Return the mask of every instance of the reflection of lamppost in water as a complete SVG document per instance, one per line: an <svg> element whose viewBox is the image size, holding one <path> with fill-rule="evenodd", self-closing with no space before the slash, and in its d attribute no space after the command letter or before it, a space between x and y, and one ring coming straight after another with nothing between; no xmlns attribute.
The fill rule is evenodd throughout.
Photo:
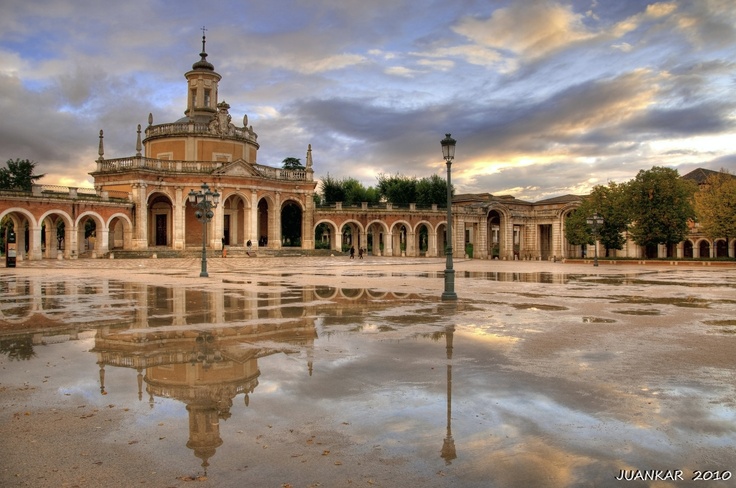
<svg viewBox="0 0 736 488"><path fill-rule="evenodd" d="M219 202L220 195L217 191L212 192L206 183L203 183L199 192L192 190L188 193L188 199L197 209L195 213L196 218L203 224L202 247L201 270L200 277L208 277L206 257L206 226L212 219L214 215L212 209L216 208Z"/></svg>
<svg viewBox="0 0 736 488"><path fill-rule="evenodd" d="M592 230L595 241L594 244L594 266L598 266L598 256L597 249L599 233L599 227L603 224L604 220L600 215L596 213L592 216L587 218L586 221L587 224L592 227Z"/></svg>
<svg viewBox="0 0 736 488"><path fill-rule="evenodd" d="M454 274L452 254L453 254L452 231L452 200L451 177L451 166L455 151L456 140L448 133L441 142L443 157L446 161L447 171L447 224L446 247L446 267L445 274L444 291L441 298L444 300L457 300L457 296L454 290Z"/></svg>
<svg viewBox="0 0 736 488"><path fill-rule="evenodd" d="M457 458L455 445L451 429L451 414L452 392L452 363L453 342L454 326L448 326L445 332L446 344L447 370L447 429L441 452L441 456L445 461L448 466L452 461Z"/></svg>

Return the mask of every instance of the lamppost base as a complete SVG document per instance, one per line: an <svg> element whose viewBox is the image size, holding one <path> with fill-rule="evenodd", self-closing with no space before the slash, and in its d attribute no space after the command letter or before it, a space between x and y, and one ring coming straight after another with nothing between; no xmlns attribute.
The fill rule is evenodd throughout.
<svg viewBox="0 0 736 488"><path fill-rule="evenodd" d="M457 296L454 290L454 278L455 272L451 269L446 269L444 278L446 278L444 282L445 286L441 299L445 301L457 301Z"/></svg>
<svg viewBox="0 0 736 488"><path fill-rule="evenodd" d="M208 273L206 272L201 272L199 276L202 277L209 277Z"/></svg>

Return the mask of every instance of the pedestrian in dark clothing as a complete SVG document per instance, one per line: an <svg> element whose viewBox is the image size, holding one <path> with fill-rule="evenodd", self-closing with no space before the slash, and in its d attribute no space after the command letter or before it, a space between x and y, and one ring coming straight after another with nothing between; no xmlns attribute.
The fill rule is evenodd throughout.
<svg viewBox="0 0 736 488"><path fill-rule="evenodd" d="M353 246L351 246L350 251L350 259L354 259L355 250Z"/></svg>
<svg viewBox="0 0 736 488"><path fill-rule="evenodd" d="M360 248L359 249L359 259L363 260L363 255L364 251L362 247Z"/></svg>

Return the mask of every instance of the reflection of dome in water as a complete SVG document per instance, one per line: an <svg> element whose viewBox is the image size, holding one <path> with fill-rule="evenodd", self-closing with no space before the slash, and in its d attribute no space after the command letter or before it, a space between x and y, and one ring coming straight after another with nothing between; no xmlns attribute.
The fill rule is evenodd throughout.
<svg viewBox="0 0 736 488"><path fill-rule="evenodd" d="M223 443L219 433L219 413L215 407L204 405L186 405L189 412L189 427L190 435L186 447L194 450L195 456L203 461L201 465L206 469L209 464L209 459L215 455L217 447L221 446Z"/></svg>

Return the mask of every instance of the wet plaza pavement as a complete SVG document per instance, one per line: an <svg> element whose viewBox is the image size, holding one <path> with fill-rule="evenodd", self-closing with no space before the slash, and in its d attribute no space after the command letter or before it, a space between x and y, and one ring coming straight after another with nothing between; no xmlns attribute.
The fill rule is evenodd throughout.
<svg viewBox="0 0 736 488"><path fill-rule="evenodd" d="M341 256L329 258L210 259L209 278L200 278L198 259L31 261L0 272L0 486L225 486L304 487L361 486L483 487L734 486L736 471L736 267L579 265L541 262L456 261L457 303L442 302L444 259L380 258L350 261ZM615 478L656 476L659 481L620 481Z"/></svg>

